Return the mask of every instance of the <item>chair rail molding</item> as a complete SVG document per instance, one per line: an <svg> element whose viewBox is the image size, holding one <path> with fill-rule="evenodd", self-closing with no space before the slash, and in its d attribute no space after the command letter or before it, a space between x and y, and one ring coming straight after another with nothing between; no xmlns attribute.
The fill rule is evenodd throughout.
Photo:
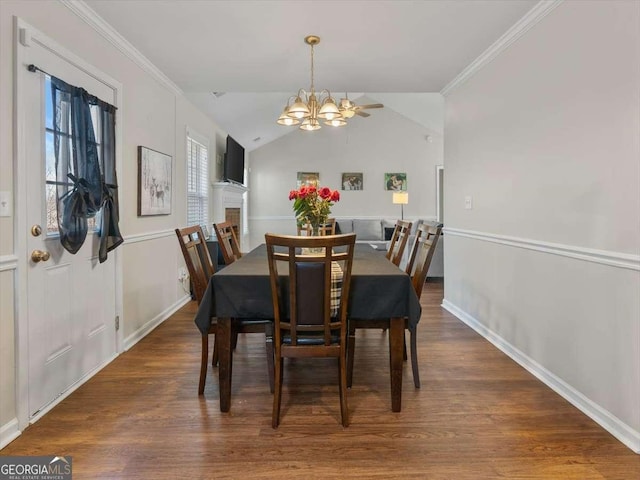
<svg viewBox="0 0 640 480"><path fill-rule="evenodd" d="M169 230L164 230L148 232L137 234L129 235L124 237L124 245L131 244L141 242L148 241L175 235L175 230L171 229L167 229Z"/></svg>
<svg viewBox="0 0 640 480"><path fill-rule="evenodd" d="M640 255L636 255L581 247L561 244L529 239L461 229L453 228L444 228L443 231L446 235L462 237L520 248L532 250L550 254L564 256L569 258L602 264L614 267L640 271Z"/></svg>

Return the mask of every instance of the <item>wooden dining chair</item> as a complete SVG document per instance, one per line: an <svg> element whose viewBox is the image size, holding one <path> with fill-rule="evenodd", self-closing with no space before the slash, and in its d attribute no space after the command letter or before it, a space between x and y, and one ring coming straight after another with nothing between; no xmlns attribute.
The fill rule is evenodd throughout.
<svg viewBox="0 0 640 480"><path fill-rule="evenodd" d="M299 224L298 222L297 227L297 235L300 236L311 236L312 234L312 228L310 224Z"/></svg>
<svg viewBox="0 0 640 480"><path fill-rule="evenodd" d="M412 285L419 299L426 281L427 275L442 228L442 224L436 224L422 223L417 229L415 242L405 271L411 278ZM348 386L351 387L352 383L356 330L366 328L389 328L389 319L372 320L368 319L355 319L349 318L348 358ZM413 379L415 388L420 388L420 383L417 353L417 326L413 329L409 328L408 320L405 320L405 327L410 333L410 344ZM406 358L406 341L405 343L405 360Z"/></svg>
<svg viewBox="0 0 640 480"><path fill-rule="evenodd" d="M335 235L336 229L336 218L329 218L325 223L319 226L318 231L319 236ZM297 236L312 236L312 226L309 224L297 224Z"/></svg>
<svg viewBox="0 0 640 480"><path fill-rule="evenodd" d="M237 238L232 223L227 221L228 222L214 223L213 228L216 234L219 246L222 252L224 260L226 265L229 265L242 256Z"/></svg>
<svg viewBox="0 0 640 480"><path fill-rule="evenodd" d="M399 266L411 231L412 222L401 220L397 220L387 253L387 258L397 266Z"/></svg>
<svg viewBox="0 0 640 480"><path fill-rule="evenodd" d="M405 272L411 276L413 287L419 299L420 299L426 280L428 271L439 239L441 235L442 224L435 224L423 223L417 228L415 242ZM417 326L413 329L409 329L410 333L410 346L412 370L415 388L420 388L420 384L417 354ZM407 322L404 328L408 328Z"/></svg>
<svg viewBox="0 0 640 480"><path fill-rule="evenodd" d="M210 279L215 272L202 230L200 226L193 226L175 230L190 277L193 293L198 304L202 301ZM273 393L273 368L272 322L268 320L235 320L233 334L236 339L238 333L265 333L268 370L270 388ZM215 336L217 332L217 318L212 316L208 332L202 335L202 346L200 376L198 392L201 396L204 392L208 363L209 335L214 335L214 345L212 357L212 367L218 363L218 351Z"/></svg>
<svg viewBox="0 0 640 480"><path fill-rule="evenodd" d="M336 219L334 218L328 218L326 222L319 227L319 234L324 236L329 235L335 235L336 227Z"/></svg>
<svg viewBox="0 0 640 480"><path fill-rule="evenodd" d="M338 359L339 371L339 385L342 425L346 427L349 423L346 376L347 314L355 238L355 234L306 237L265 234L272 298L275 319L274 328L275 369L274 373L275 387L272 416L272 428L279 426L283 376L283 359L301 357L334 357ZM316 254L303 254L301 250L312 251L318 248L322 250Z"/></svg>

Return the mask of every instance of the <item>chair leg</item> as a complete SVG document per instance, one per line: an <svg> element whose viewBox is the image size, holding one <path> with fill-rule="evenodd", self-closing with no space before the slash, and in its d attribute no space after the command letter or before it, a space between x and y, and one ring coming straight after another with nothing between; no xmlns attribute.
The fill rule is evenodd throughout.
<svg viewBox="0 0 640 480"><path fill-rule="evenodd" d="M339 358L339 384L340 402L342 423L343 427L349 427L349 415L347 397L346 365L346 352L342 353Z"/></svg>
<svg viewBox="0 0 640 480"><path fill-rule="evenodd" d="M408 358L407 353L406 338L403 334L403 361L407 361Z"/></svg>
<svg viewBox="0 0 640 480"><path fill-rule="evenodd" d="M418 362L417 355L417 326L415 331L410 332L411 352L411 360L413 376L414 384L415 388L420 388L420 383Z"/></svg>
<svg viewBox="0 0 640 480"><path fill-rule="evenodd" d="M274 391L274 359L273 336L273 324L269 324L265 326L265 342L267 361L268 375L270 391L273 395Z"/></svg>
<svg viewBox="0 0 640 480"><path fill-rule="evenodd" d="M219 359L219 354L217 341L217 337L218 336L214 335L214 344L212 358L212 367L216 367L218 365Z"/></svg>
<svg viewBox="0 0 640 480"><path fill-rule="evenodd" d="M283 378L282 359L279 354L279 350L276 346L276 353L274 365L274 377L275 383L273 404L272 417L272 426L275 430L279 424L281 403L282 383Z"/></svg>
<svg viewBox="0 0 640 480"><path fill-rule="evenodd" d="M353 369L355 349L355 341L356 329L352 322L349 322L348 332L347 353L346 351L347 359L347 371L346 375L347 379L347 387L351 389L352 385Z"/></svg>
<svg viewBox="0 0 640 480"><path fill-rule="evenodd" d="M202 346L201 361L200 378L199 383L198 394L201 395L204 393L206 378L208 362L208 333L202 335Z"/></svg>

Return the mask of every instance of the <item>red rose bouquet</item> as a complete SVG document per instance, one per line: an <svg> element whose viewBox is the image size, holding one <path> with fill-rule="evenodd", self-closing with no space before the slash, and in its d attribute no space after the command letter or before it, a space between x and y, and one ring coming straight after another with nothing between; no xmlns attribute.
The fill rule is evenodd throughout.
<svg viewBox="0 0 640 480"><path fill-rule="evenodd" d="M311 225L314 235L317 235L319 226L327 222L327 219L331 212L330 207L341 198L338 191L325 187L318 187L304 185L297 190L291 190L289 194L289 200L294 200L293 209L296 215L298 225L303 225L307 224Z"/></svg>

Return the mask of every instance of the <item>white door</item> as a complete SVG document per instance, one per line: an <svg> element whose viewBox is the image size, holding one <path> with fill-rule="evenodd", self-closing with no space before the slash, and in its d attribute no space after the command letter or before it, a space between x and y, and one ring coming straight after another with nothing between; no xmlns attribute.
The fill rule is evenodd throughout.
<svg viewBox="0 0 640 480"><path fill-rule="evenodd" d="M61 247L57 233L57 226L51 210L55 202L55 187L45 181L55 180L55 176L52 128L49 86L46 76L39 72L20 72L18 78L24 93L22 97L24 142L26 165L26 207L27 231L18 234L27 236L26 242L29 259L27 266L28 414L31 418L62 394L80 383L98 368L109 362L116 355L116 294L115 285L116 277L113 254L101 265L97 258L97 245L99 238L91 229L81 250L73 256ZM112 103L117 92L59 55L52 53L35 39L28 48L22 47L23 69L29 62L72 85L80 86L107 102Z"/></svg>

